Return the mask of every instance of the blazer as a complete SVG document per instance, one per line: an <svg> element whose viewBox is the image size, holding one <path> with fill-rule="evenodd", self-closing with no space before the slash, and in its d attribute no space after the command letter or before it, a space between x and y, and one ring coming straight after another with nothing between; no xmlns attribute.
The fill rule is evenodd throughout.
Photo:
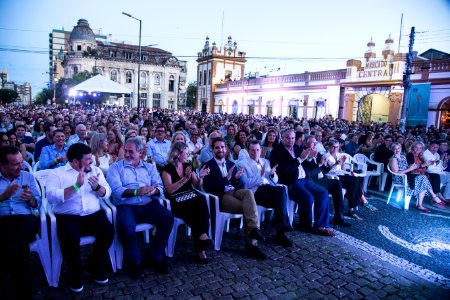
<svg viewBox="0 0 450 300"><path fill-rule="evenodd" d="M244 188L250 189L255 193L257 189L263 182L263 178L254 161L254 160L249 157L238 162L237 164L239 169L245 169L241 177L244 184ZM271 168L270 162L266 159L260 157L260 163L264 166L265 164L265 172L264 176L268 181L271 186L275 185L278 181L278 176L276 172L275 172L273 177L270 176L270 172Z"/></svg>
<svg viewBox="0 0 450 300"><path fill-rule="evenodd" d="M225 186L232 185L236 189L241 189L244 185L242 179L242 175L238 180L234 179L237 172L237 168L233 169L232 175L229 181L227 177L223 177L222 173L214 158L204 163L205 166L209 167L210 171L210 174L204 177L203 183L203 187L206 192L211 193L219 197L220 200L222 200L224 194ZM225 160L226 164L227 171L229 171L235 164L229 160Z"/></svg>
<svg viewBox="0 0 450 300"><path fill-rule="evenodd" d="M298 145L294 145L294 152L296 158L293 158L289 152L282 143L281 143L272 150L270 157L270 163L273 167L278 164L277 171L279 178L279 183L281 183L290 186L298 179L299 173L298 167L299 169L300 162L297 158L301 155L301 150Z"/></svg>

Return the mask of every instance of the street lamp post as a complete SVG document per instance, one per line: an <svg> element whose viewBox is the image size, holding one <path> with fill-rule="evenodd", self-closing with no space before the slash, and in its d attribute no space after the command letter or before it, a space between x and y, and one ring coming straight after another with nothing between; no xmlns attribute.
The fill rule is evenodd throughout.
<svg viewBox="0 0 450 300"><path fill-rule="evenodd" d="M123 12L121 13L126 16L127 16L136 20L139 21L139 48L138 67L138 76L137 81L138 79L137 86L137 107L139 113L140 107L140 74L141 54L141 34L142 24L142 20L135 17L130 14Z"/></svg>

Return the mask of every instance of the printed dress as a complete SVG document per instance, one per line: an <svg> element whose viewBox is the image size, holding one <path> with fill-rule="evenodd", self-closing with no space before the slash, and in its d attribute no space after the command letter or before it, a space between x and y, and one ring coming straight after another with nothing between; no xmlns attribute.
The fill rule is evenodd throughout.
<svg viewBox="0 0 450 300"><path fill-rule="evenodd" d="M410 189L410 184L407 185L407 195L417 197L422 191L426 191L425 195L429 195L428 191L427 190L432 188L431 184L428 178L424 175L417 175L416 177L415 175L414 189ZM398 163L398 166L399 170L404 170L408 168L408 164L405 156L400 154L400 158L396 158ZM402 181L400 176L395 176L394 174L393 178L393 182L397 184L402 184Z"/></svg>

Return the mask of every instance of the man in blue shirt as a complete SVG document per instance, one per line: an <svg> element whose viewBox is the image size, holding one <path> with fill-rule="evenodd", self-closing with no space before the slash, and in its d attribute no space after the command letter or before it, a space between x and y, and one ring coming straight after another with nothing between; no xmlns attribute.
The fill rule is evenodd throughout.
<svg viewBox="0 0 450 300"><path fill-rule="evenodd" d="M155 162L158 170L162 170L167 163L167 156L170 150L171 145L170 141L165 139L166 133L166 128L162 125L158 125L155 130L156 134L156 137L147 143L147 157L152 158Z"/></svg>
<svg viewBox="0 0 450 300"><path fill-rule="evenodd" d="M48 122L44 124L44 133L45 137L38 141L35 145L34 154L34 158L35 162L39 162L40 156L42 152L43 147L45 147L53 144L53 133L56 129L56 126L52 123Z"/></svg>
<svg viewBox="0 0 450 300"><path fill-rule="evenodd" d="M128 263L129 273L132 278L139 278L143 276L142 254L138 246L135 232L137 223L150 223L156 226L156 234L150 250L152 268L159 273L167 273L168 270L164 252L172 229L174 218L171 212L162 206L156 198L163 195L163 186L161 178L158 172L154 166L140 159L144 146L140 137L134 137L127 140L124 146L124 160L121 160L111 165L107 174L107 180L112 190L113 201L117 208L117 228L119 237L124 247L124 251L125 257Z"/></svg>
<svg viewBox="0 0 450 300"><path fill-rule="evenodd" d="M40 159L40 170L47 169L53 169L65 165L67 161L66 155L68 147L65 143L65 138L64 131L60 129L56 129L53 133L53 138L54 144L44 147L41 154Z"/></svg>
<svg viewBox="0 0 450 300"><path fill-rule="evenodd" d="M11 276L11 281L12 298L21 299L31 299L32 294L31 289L31 275L29 263L29 245L35 238L38 228L38 220L32 213L32 209L38 208L41 202L40 196L35 179L29 172L22 171L22 166L23 158L18 148L11 146L3 146L0 153L0 246L1 267Z"/></svg>

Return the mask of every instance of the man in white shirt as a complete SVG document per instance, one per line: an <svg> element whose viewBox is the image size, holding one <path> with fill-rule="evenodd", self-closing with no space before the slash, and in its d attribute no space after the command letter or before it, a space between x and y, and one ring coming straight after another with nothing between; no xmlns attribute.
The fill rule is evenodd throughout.
<svg viewBox="0 0 450 300"><path fill-rule="evenodd" d="M255 198L257 204L266 207L274 208L275 220L274 224L277 230L276 241L283 246L290 247L294 244L285 235L285 231L291 232L293 229L290 224L287 209L287 205L288 199L286 191L283 186L277 186L278 178L276 171L277 166L271 167L270 162L266 159L260 157L261 151L261 147L258 141L254 140L249 143L248 148L249 157L238 162L238 169L244 169L242 180L244 183L244 188L250 189L253 191Z"/></svg>
<svg viewBox="0 0 450 300"><path fill-rule="evenodd" d="M87 138L87 130L85 125L83 124L78 124L76 127L75 131L76 133L70 137L68 141L67 142L67 146L69 147L73 144L78 143L82 143L86 145L88 145Z"/></svg>
<svg viewBox="0 0 450 300"><path fill-rule="evenodd" d="M108 198L111 194L111 189L100 169L92 165L92 156L90 147L80 143L75 143L67 151L68 164L51 171L46 182L48 200L53 206L57 221L57 231L63 257L67 263L71 278L70 287L73 292L81 292L83 289L82 270L80 254L80 238L84 235L90 235L96 238L92 252L86 264L86 271L97 283L105 284L109 281L106 275L105 260L107 256L107 252L112 243L114 235L114 228L107 218L103 210L100 210L100 198Z"/></svg>
<svg viewBox="0 0 450 300"><path fill-rule="evenodd" d="M438 153L439 145L439 141L431 141L428 149L423 153L423 157L426 163L430 161L433 163L427 167L427 171L430 175L430 181L433 187L433 191L441 200L446 199L450 199L450 173L444 171L447 161L440 160L440 156ZM440 191L441 190L440 186L441 182L445 187L443 196ZM446 202L441 201L437 204L444 206Z"/></svg>

